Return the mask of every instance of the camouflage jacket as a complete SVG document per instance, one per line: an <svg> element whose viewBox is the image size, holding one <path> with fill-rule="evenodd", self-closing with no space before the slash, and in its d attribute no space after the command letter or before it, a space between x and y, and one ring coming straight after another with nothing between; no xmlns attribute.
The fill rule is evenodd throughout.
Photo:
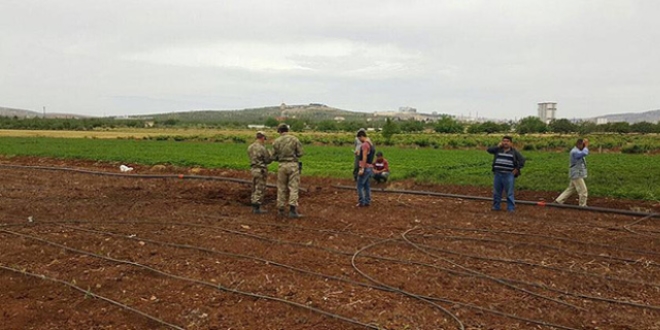
<svg viewBox="0 0 660 330"><path fill-rule="evenodd" d="M274 141L273 146L273 159L281 163L288 162L297 162L299 158L303 156L302 144L297 137L287 134L286 134L279 137Z"/></svg>
<svg viewBox="0 0 660 330"><path fill-rule="evenodd" d="M271 163L272 161L271 153L267 150L263 144L258 141L256 141L250 145L247 150L250 159L250 163L252 168L267 168L267 165Z"/></svg>

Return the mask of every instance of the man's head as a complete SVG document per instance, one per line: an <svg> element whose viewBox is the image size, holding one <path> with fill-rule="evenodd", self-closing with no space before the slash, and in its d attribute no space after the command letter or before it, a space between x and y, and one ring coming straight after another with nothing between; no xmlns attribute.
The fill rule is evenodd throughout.
<svg viewBox="0 0 660 330"><path fill-rule="evenodd" d="M283 123L282 123L278 126L277 131L277 132L281 134L289 131L289 126L287 124Z"/></svg>
<svg viewBox="0 0 660 330"><path fill-rule="evenodd" d="M580 139L582 138L578 139L577 139L576 143L576 147L580 150L583 150L585 146L584 143L584 139Z"/></svg>
<svg viewBox="0 0 660 330"><path fill-rule="evenodd" d="M266 140L267 140L267 138L264 132L260 131L259 130L256 134L256 139L257 139L263 142Z"/></svg>
<svg viewBox="0 0 660 330"><path fill-rule="evenodd" d="M383 153L380 151L379 150L376 154L376 157L377 161L382 161L383 159Z"/></svg>
<svg viewBox="0 0 660 330"><path fill-rule="evenodd" d="M367 137L366 131L358 131L357 136L357 137L361 142L365 142L365 141Z"/></svg>
<svg viewBox="0 0 660 330"><path fill-rule="evenodd" d="M507 149L511 148L512 144L512 140L511 136L504 136L502 139L501 144L502 148Z"/></svg>

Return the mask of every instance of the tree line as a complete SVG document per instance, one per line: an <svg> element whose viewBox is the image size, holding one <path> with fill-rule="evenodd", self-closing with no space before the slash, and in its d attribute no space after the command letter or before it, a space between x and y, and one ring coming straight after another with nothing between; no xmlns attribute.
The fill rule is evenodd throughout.
<svg viewBox="0 0 660 330"><path fill-rule="evenodd" d="M472 134L486 134L515 132L519 134L553 133L562 134L617 133L621 134L632 133L648 134L653 133L660 133L660 123L640 122L632 124L625 122L616 122L598 125L590 121L574 122L567 119L558 119L546 124L536 117L530 116L517 121L499 122L489 121L477 123L468 123L459 121L448 115L443 115L435 122L424 122L412 120L395 120L388 118L384 120L372 121L347 121L323 120L315 122L308 122L301 119L289 118L284 121L290 125L292 131L314 130L324 132L354 132L361 128L372 128L383 131L384 135L388 136L399 133L411 133L427 131L434 131L438 133L455 134L467 133ZM245 124L234 122L214 122L194 123L181 121L177 119L150 120L136 119L120 119L108 117L100 118L45 118L41 117L21 118L15 117L0 117L0 129L55 130L88 130L121 128L162 127L228 128L233 129L246 128ZM267 127L274 128L280 123L276 118L268 117L263 124Z"/></svg>

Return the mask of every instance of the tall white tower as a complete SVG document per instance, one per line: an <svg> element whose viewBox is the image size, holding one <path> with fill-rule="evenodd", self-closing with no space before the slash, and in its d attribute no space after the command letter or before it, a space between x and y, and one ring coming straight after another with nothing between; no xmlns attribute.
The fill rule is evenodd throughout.
<svg viewBox="0 0 660 330"><path fill-rule="evenodd" d="M556 118L557 104L556 102L544 102L542 103L538 103L538 116L540 120L547 124L549 123Z"/></svg>

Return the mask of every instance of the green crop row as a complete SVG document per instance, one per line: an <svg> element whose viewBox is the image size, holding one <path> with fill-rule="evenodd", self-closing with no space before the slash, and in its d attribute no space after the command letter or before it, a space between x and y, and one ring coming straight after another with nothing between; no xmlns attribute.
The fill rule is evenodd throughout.
<svg viewBox="0 0 660 330"><path fill-rule="evenodd" d="M181 166L198 166L210 168L248 169L249 165L246 152L247 143L217 143L198 141L177 142L177 140L103 139L30 138L0 137L0 155L11 156L17 155L121 162L127 164L169 164ZM378 150L383 151L392 169L392 180L412 179L421 182L482 186L486 195L492 183L491 165L492 157L482 149L467 150L463 149L453 150L426 148L400 148L376 144ZM588 159L589 165L589 176L587 182L591 196L607 196L637 199L656 200L660 199L660 155L608 153L592 152ZM568 182L568 156L566 152L523 151L528 161L522 175L516 183L518 189L559 192L565 188ZM304 175L351 179L353 160L352 145L338 146L326 146L310 144L304 146ZM274 171L277 165L273 163L269 168Z"/></svg>
<svg viewBox="0 0 660 330"><path fill-rule="evenodd" d="M453 134L426 133L418 133L396 134L389 140L377 132L372 132L368 135L377 145L420 148L445 149L480 149L495 144L501 139L502 135ZM634 154L653 153L660 153L660 138L656 135L647 135L593 134L585 137L590 138L591 148L596 152L618 152ZM554 151L569 150L574 144L578 136L564 135L525 135L521 136L514 136L514 143L519 150L532 151ZM229 143L245 143L251 141L254 137L252 131L233 131L225 134L205 135L196 134L192 135L181 134L171 135L143 136L142 140L171 141L185 142L184 141ZM296 134L304 145L349 146L353 144L354 138L353 134L345 133L332 133L306 132ZM271 137L277 136L275 132L270 132Z"/></svg>

